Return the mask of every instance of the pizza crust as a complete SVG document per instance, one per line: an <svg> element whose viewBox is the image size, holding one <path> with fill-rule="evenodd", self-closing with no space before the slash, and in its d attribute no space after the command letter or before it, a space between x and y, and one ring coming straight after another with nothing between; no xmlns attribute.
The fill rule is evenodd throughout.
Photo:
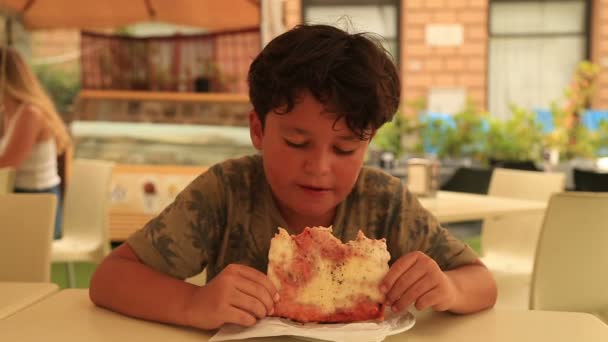
<svg viewBox="0 0 608 342"><path fill-rule="evenodd" d="M281 299L275 306L274 315L302 322L349 322L375 319L382 320L384 310L384 296L379 289L380 283L388 271L390 258L384 238L380 240L368 239L360 230L356 239L345 244L333 236L330 228L316 227L306 229L300 234L291 237L282 227L271 241L269 255L268 276L279 292Z"/></svg>

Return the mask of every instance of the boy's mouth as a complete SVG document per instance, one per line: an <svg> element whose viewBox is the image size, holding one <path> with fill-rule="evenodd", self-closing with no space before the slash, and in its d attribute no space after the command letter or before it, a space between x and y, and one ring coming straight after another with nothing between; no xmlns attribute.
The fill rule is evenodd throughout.
<svg viewBox="0 0 608 342"><path fill-rule="evenodd" d="M331 190L328 188L318 187L314 186L306 185L299 184L298 186L305 190L309 191L320 192L325 192Z"/></svg>

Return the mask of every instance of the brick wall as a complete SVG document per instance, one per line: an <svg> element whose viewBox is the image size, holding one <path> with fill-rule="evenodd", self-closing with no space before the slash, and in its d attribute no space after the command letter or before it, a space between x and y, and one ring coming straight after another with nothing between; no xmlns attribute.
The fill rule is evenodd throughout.
<svg viewBox="0 0 608 342"><path fill-rule="evenodd" d="M488 0L402 0L402 41L401 68L403 84L403 102L427 96L430 87L464 87L467 93L478 105L485 107L487 100L487 71L488 35L487 30ZM602 66L598 87L593 103L593 108L608 108L608 0L593 0L592 19L592 60ZM58 30L54 32L32 33L32 57L55 55L55 51L62 51L78 45L78 36L76 32L64 30ZM456 47L431 47L425 43L425 27L429 24L461 24L464 29L464 45ZM284 3L285 23L288 29L301 22L301 0L286 0Z"/></svg>
<svg viewBox="0 0 608 342"><path fill-rule="evenodd" d="M600 109L608 109L608 0L593 0L592 17L592 29L591 44L592 50L591 52L593 61L601 66L601 72L598 81L597 89L593 100L592 107Z"/></svg>
<svg viewBox="0 0 608 342"><path fill-rule="evenodd" d="M486 105L487 71L487 30L488 0L402 0L402 56L401 61L403 88L403 98L406 102L423 97L427 97L430 87L445 88L464 88L468 97L484 109ZM428 46L425 37L426 27L430 24L439 24L462 25L463 31L463 44L459 46Z"/></svg>

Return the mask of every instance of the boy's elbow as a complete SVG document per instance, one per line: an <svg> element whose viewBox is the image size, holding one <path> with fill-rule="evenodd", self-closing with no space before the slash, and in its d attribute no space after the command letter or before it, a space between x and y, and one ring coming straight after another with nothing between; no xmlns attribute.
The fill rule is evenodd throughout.
<svg viewBox="0 0 608 342"><path fill-rule="evenodd" d="M485 282L486 286L486 292L485 290L487 302L485 309L493 308L497 302L498 292L497 284L495 279L491 271L480 261L479 261L478 265L482 267L484 271L486 280Z"/></svg>
<svg viewBox="0 0 608 342"><path fill-rule="evenodd" d="M497 301L498 295L498 290L496 282L490 271L488 269L488 273L490 273L490 282L488 292L489 293L488 298L489 299L487 309L492 308L494 307Z"/></svg>
<svg viewBox="0 0 608 342"><path fill-rule="evenodd" d="M95 305L99 306L103 306L103 293L107 285L103 280L107 277L102 273L105 273L105 269L104 265L107 261L107 257L97 268L93 274L91 278L89 289L89 298Z"/></svg>
<svg viewBox="0 0 608 342"><path fill-rule="evenodd" d="M125 265L125 261L139 263L137 256L127 243L123 243L122 245L114 249L98 266L92 276L89 288L89 298L95 305L105 307L112 300L112 296L117 292L116 286L120 286L120 282L115 281L116 277L120 277L120 274L128 274L129 270L128 265Z"/></svg>
<svg viewBox="0 0 608 342"><path fill-rule="evenodd" d="M100 303L97 289L94 287L92 283L91 282L91 286L89 288L89 298L93 304L94 304L97 306L101 306L101 303Z"/></svg>

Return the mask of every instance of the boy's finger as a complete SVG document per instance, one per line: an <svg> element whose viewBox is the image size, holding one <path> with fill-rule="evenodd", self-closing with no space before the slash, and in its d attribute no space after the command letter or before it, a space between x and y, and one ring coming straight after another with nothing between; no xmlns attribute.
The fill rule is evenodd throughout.
<svg viewBox="0 0 608 342"><path fill-rule="evenodd" d="M237 325L249 327L254 326L257 321L255 317L249 313L243 310L236 307L232 306L228 307L224 321L227 323L237 324Z"/></svg>
<svg viewBox="0 0 608 342"><path fill-rule="evenodd" d="M383 293L387 293L394 285L401 275L414 265L418 257L418 253L414 252L405 255L398 259L390 268L388 272L384 278L381 284L380 288Z"/></svg>
<svg viewBox="0 0 608 342"><path fill-rule="evenodd" d="M428 270L423 267L419 267L417 263L409 269L400 276L394 284L389 290L386 296L387 303L391 304L398 300L410 287L423 277L425 276Z"/></svg>
<svg viewBox="0 0 608 342"><path fill-rule="evenodd" d="M416 302L419 298L436 287L436 284L427 277L423 277L423 278L419 280L410 287L392 307L394 311L401 311L407 308L412 304Z"/></svg>
<svg viewBox="0 0 608 342"><path fill-rule="evenodd" d="M439 294L438 287L435 287L418 298L415 302L415 307L420 311L428 308L432 306L435 310L435 307L438 303ZM442 310L436 310L439 311L444 311Z"/></svg>
<svg viewBox="0 0 608 342"><path fill-rule="evenodd" d="M263 304L267 312L269 313L273 310L275 302L264 286L251 280L247 278L244 278L235 285L236 289L250 296L255 298Z"/></svg>
<svg viewBox="0 0 608 342"><path fill-rule="evenodd" d="M275 287L265 274L257 270L250 267L246 266L239 268L239 274L245 278L250 280L263 286L266 290L275 303L279 298L278 296L278 292Z"/></svg>
<svg viewBox="0 0 608 342"><path fill-rule="evenodd" d="M236 290L233 294L230 300L231 305L235 307L245 311L251 314L260 319L266 317L268 312L264 304L260 300L255 297L243 292Z"/></svg>

